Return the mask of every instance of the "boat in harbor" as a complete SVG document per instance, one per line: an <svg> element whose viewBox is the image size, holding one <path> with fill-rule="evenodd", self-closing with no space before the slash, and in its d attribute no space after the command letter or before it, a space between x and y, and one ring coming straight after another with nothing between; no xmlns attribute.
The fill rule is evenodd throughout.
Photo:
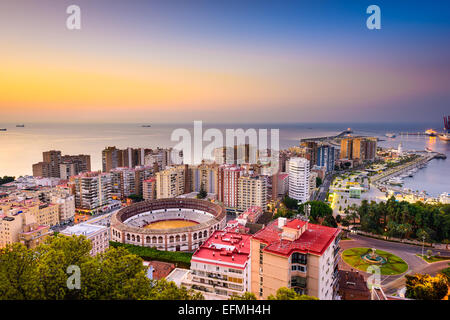
<svg viewBox="0 0 450 320"><path fill-rule="evenodd" d="M401 186L403 185L403 180L399 177L396 177L389 179L388 182L390 185Z"/></svg>
<svg viewBox="0 0 450 320"><path fill-rule="evenodd" d="M427 151L429 153L433 152L433 150L431 148L427 147L426 146L425 151Z"/></svg>
<svg viewBox="0 0 450 320"><path fill-rule="evenodd" d="M429 129L425 131L425 133L426 135L434 137L437 136L437 132L436 131L432 129Z"/></svg>
<svg viewBox="0 0 450 320"><path fill-rule="evenodd" d="M396 134L394 133L386 133L385 136L389 138L395 138L396 136Z"/></svg>
<svg viewBox="0 0 450 320"><path fill-rule="evenodd" d="M7 131L7 129L5 128L0 128L0 131Z"/></svg>
<svg viewBox="0 0 450 320"><path fill-rule="evenodd" d="M446 134L439 134L438 136L440 140L445 141L450 141L450 134L448 133L444 133Z"/></svg>
<svg viewBox="0 0 450 320"><path fill-rule="evenodd" d="M142 125L142 127L151 127L151 125Z"/></svg>
<svg viewBox="0 0 450 320"><path fill-rule="evenodd" d="M17 124L16 127L20 128L24 128L26 126L23 124Z"/></svg>

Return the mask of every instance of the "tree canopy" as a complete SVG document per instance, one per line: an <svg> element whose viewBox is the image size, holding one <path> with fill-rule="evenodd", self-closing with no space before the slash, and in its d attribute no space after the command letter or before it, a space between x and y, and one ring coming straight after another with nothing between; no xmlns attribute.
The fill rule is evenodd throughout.
<svg viewBox="0 0 450 320"><path fill-rule="evenodd" d="M360 218L361 226L361 230L377 234L384 234L388 236L393 237L416 239L422 240L423 235L426 241L444 242L450 238L450 204L425 204L421 202L411 203L405 201L397 202L393 196L385 202L378 203L374 202L369 203L364 199L357 211Z"/></svg>
<svg viewBox="0 0 450 320"><path fill-rule="evenodd" d="M44 300L77 299L108 300L129 299L180 299L184 300L195 299L203 299L202 295L186 288L180 288L175 285L164 280L151 280L147 278L145 266L142 259L123 248L110 248L104 253L99 254L94 257L90 256L91 244L84 236L76 236L68 237L60 235L49 239L34 249L29 249L19 242L0 249L0 299L14 300L18 299L25 300L35 299ZM71 289L68 284L73 273L68 270L69 265L79 267L80 275L80 287Z"/></svg>
<svg viewBox="0 0 450 320"><path fill-rule="evenodd" d="M424 275L420 274L416 274L414 275L405 275L406 281L406 292L405 296L409 298L421 300L441 300L447 295L448 291L448 280L444 275L440 274L434 277L427 274Z"/></svg>
<svg viewBox="0 0 450 320"><path fill-rule="evenodd" d="M2 177L4 178L0 177L0 185L7 184L5 183L13 182L15 179L15 177L9 176L4 176Z"/></svg>
<svg viewBox="0 0 450 320"><path fill-rule="evenodd" d="M318 298L311 296L298 294L295 290L284 287L278 289L275 295L270 295L268 296L268 300L319 300Z"/></svg>
<svg viewBox="0 0 450 320"><path fill-rule="evenodd" d="M245 293L241 295L233 294L230 298L229 300L257 300L256 295L250 292L245 292Z"/></svg>

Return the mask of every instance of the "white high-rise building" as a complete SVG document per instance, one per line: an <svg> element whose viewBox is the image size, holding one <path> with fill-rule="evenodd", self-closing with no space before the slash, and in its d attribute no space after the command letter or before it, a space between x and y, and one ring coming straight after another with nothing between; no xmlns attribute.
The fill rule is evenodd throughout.
<svg viewBox="0 0 450 320"><path fill-rule="evenodd" d="M304 158L296 157L292 158L288 161L289 187L289 197L300 201L305 202L309 200L310 169L310 165L309 160Z"/></svg>

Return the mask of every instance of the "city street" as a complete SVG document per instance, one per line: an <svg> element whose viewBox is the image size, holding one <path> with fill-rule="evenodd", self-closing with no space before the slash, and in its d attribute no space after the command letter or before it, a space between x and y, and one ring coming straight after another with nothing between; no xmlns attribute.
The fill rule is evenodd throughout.
<svg viewBox="0 0 450 320"><path fill-rule="evenodd" d="M341 252L349 248L362 247L373 248L391 252L404 260L408 265L408 269L403 275L387 276L381 276L381 284L386 294L391 294L395 293L404 286L404 274L427 273L434 275L439 271L447 266L450 261L443 261L430 264L425 261L415 254L422 254L422 247L400 243L380 240L353 234L347 236L353 240L343 240L340 242ZM344 262L341 257L339 264L340 270L349 270L352 268ZM450 250L440 250L432 249L433 254L441 253L441 255L450 255ZM368 273L361 272L366 279L370 276ZM424 253L431 248L424 247Z"/></svg>
<svg viewBox="0 0 450 320"><path fill-rule="evenodd" d="M327 175L326 175L322 184L320 187L315 200L322 201L326 201L326 196L329 189L331 183L333 179L334 175L330 174L329 174Z"/></svg>

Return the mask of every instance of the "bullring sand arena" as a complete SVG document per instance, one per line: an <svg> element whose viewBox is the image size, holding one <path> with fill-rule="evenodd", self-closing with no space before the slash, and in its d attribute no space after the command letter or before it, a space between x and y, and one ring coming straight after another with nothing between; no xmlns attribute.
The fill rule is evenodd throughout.
<svg viewBox="0 0 450 320"><path fill-rule="evenodd" d="M158 221L153 223L147 224L149 225L144 226L144 228L149 229L165 229L180 228L189 227L198 224L197 222L184 220L180 220L174 219L175 220L170 220Z"/></svg>
<svg viewBox="0 0 450 320"><path fill-rule="evenodd" d="M184 251L191 252L196 250L215 230L219 230L224 228L226 223L226 209L221 205L204 200L184 198L171 198L169 199L162 199L140 202L124 208L113 215L111 219L111 240L118 242L142 246L153 247L159 250L174 251Z"/></svg>

